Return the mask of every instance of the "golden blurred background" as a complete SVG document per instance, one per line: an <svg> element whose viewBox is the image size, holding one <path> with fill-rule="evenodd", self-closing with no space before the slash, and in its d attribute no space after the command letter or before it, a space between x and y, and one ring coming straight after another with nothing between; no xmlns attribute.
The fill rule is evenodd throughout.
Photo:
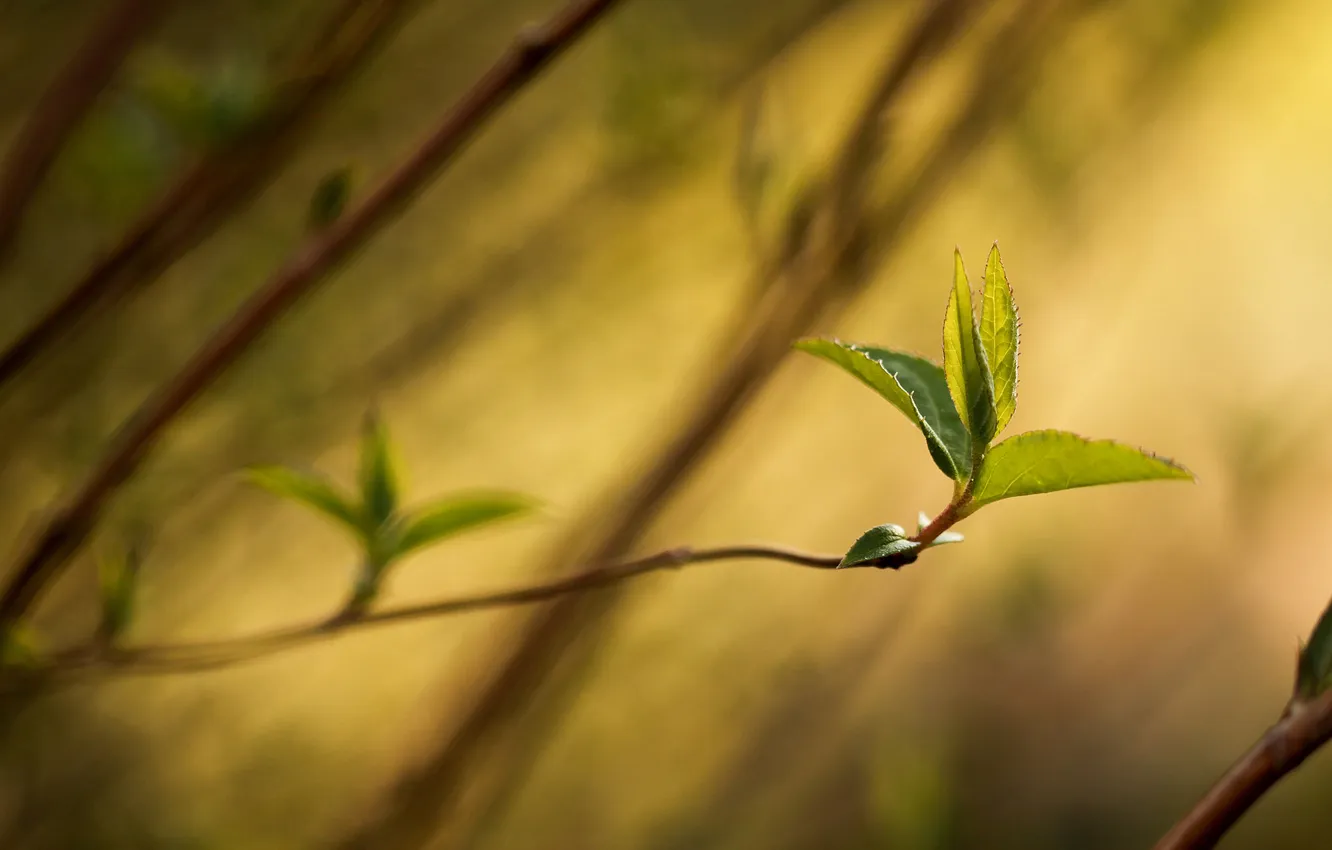
<svg viewBox="0 0 1332 850"><path fill-rule="evenodd" d="M999 241L1023 318L1020 405L1009 432L1053 426L1150 447L1191 467L1197 484L1133 484L1002 502L963 524L967 538L899 571L822 572L770 562L725 562L633 579L589 607L549 686L522 693L467 759L457 800L394 809L483 691L534 615L529 607L481 611L357 632L225 669L157 676L112 675L39 696L4 714L0 783L5 848L335 848L387 810L414 823L375 846L390 848L1121 848L1149 846L1281 710L1298 646L1332 593L1330 447L1318 423L1331 402L1323 228L1332 226L1332 6L1315 0L1003 0L982 5L892 106L864 191L890 211L865 227L857 282L810 320L809 331L938 355L954 245L977 274L992 241ZM627 0L509 106L398 218L278 324L165 434L156 452L113 502L90 547L43 600L32 624L42 646L74 644L95 622L95 560L133 527L152 528L132 643L219 639L327 614L345 594L356 555L326 523L245 485L237 472L253 462L310 465L345 483L354 476L358 421L372 403L384 412L406 467L409 500L477 486L535 493L548 505L538 517L451 541L396 567L385 605L519 586L566 567L697 411L762 302L762 244L774 243L800 187L829 168L885 62L901 50L924 5L916 0ZM417 143L521 27L556 8L544 0L419 0L307 127L290 161L234 217L153 283L110 302L0 391L0 530L14 559L62 492L77 484L121 423L306 238L305 206L323 174L350 165L355 201ZM632 550L759 541L840 553L866 528L938 510L950 494L910 425L873 395L810 357L789 353L653 510ZM141 45L60 158L0 273L0 341L15 338L206 145L151 85L154 68L184 69L238 89L313 30L332 3L182 2ZM0 149L105 5L87 0L0 0ZM1323 752L1257 806L1226 848L1332 847L1332 756ZM747 206L735 170L758 150L772 173L760 208Z"/></svg>

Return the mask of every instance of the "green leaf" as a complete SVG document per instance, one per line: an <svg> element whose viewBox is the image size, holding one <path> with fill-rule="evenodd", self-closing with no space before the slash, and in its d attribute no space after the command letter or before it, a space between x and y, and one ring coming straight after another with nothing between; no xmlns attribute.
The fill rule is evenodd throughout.
<svg viewBox="0 0 1332 850"><path fill-rule="evenodd" d="M413 512L406 522L396 548L396 556L400 557L465 531L505 519L533 512L539 504L535 499L521 494L497 492L479 492L454 495Z"/></svg>
<svg viewBox="0 0 1332 850"><path fill-rule="evenodd" d="M281 497L298 502L334 520L348 529L360 540L365 539L365 530L359 509L333 486L321 477L307 474L282 466L261 466L247 470L247 477L251 483Z"/></svg>
<svg viewBox="0 0 1332 850"><path fill-rule="evenodd" d="M1017 307L1002 264L997 243L992 248L986 263L980 332L983 352L992 372L996 415L995 434L1001 433L1015 412L1017 400L1018 366L1020 327Z"/></svg>
<svg viewBox="0 0 1332 850"><path fill-rule="evenodd" d="M971 294L960 252L955 250L955 266L954 285L948 303L944 327L944 369L949 390L955 406L972 439L973 458L979 458L996 432L996 418L993 380L982 348L971 302Z"/></svg>
<svg viewBox="0 0 1332 850"><path fill-rule="evenodd" d="M971 471L970 438L949 397L947 383L939 366L924 359L906 353L825 339L805 339L797 342L795 347L837 365L875 391L905 414L923 433L932 458L945 475L959 482L966 481Z"/></svg>
<svg viewBox="0 0 1332 850"><path fill-rule="evenodd" d="M893 524L885 524L868 530L855 542L839 564L839 568L862 566L896 569L916 561L920 545L908 539L903 528Z"/></svg>
<svg viewBox="0 0 1332 850"><path fill-rule="evenodd" d="M101 632L110 639L123 634L132 619L139 564L137 555L131 550L120 557L101 560L99 569L102 609Z"/></svg>
<svg viewBox="0 0 1332 850"><path fill-rule="evenodd" d="M371 411L364 420L362 429L360 467L359 475L362 500L370 531L384 527L393 516L398 506L399 486L388 432L377 412Z"/></svg>
<svg viewBox="0 0 1332 850"><path fill-rule="evenodd" d="M340 217L345 208L351 193L352 171L350 167L342 167L329 172L320 182L312 195L307 212L307 223L313 229L317 230L325 228Z"/></svg>
<svg viewBox="0 0 1332 850"><path fill-rule="evenodd" d="M1301 699L1312 699L1332 687L1332 603L1328 604L1314 628L1307 644L1301 646L1299 657L1296 693Z"/></svg>
<svg viewBox="0 0 1332 850"><path fill-rule="evenodd" d="M970 514L984 505L1006 498L1105 484L1158 479L1193 479L1192 473L1174 462L1126 445L1107 440L1093 441L1068 432L1044 430L1025 433L1009 438L990 449L979 472L966 513Z"/></svg>

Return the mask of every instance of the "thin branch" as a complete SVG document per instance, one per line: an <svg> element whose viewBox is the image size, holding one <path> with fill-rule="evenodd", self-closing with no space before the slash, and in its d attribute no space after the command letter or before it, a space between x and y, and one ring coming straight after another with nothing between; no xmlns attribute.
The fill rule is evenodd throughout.
<svg viewBox="0 0 1332 850"><path fill-rule="evenodd" d="M1155 846L1155 850L1206 850L1214 847L1232 826L1269 790L1332 738L1332 689L1312 700L1293 700L1281 718Z"/></svg>
<svg viewBox="0 0 1332 850"><path fill-rule="evenodd" d="M337 616L232 639L202 642L114 647L108 652L92 645L56 654L41 671L50 675L95 671L107 674L164 674L208 670L244 662L363 629L496 608L532 604L615 584L633 577L698 564L738 560L769 560L818 569L837 569L841 556L813 554L776 546L740 545L710 548L679 547L621 563L593 568L568 577L515 589L373 611L348 618Z"/></svg>
<svg viewBox="0 0 1332 850"><path fill-rule="evenodd" d="M4 633L27 612L39 594L86 541L108 500L139 467L165 428L246 351L275 320L401 211L433 175L459 151L499 108L616 5L617 0L577 0L543 26L527 29L451 110L429 138L359 204L310 241L265 285L257 291L197 352L173 379L146 401L122 429L109 450L90 475L59 510L22 559L0 596L0 633Z"/></svg>
<svg viewBox="0 0 1332 850"><path fill-rule="evenodd" d="M617 494L594 518L594 526L577 530L551 560L556 565L566 562L574 551L590 551L593 562L619 560L647 531L663 505L679 491L753 401L784 358L792 339L806 331L839 298L856 288L844 274L862 216L859 192L875 159L882 115L920 70L956 35L973 4L967 0L934 0L928 6L884 68L857 124L851 130L822 190L808 201L814 206L809 225L798 232L781 268L764 269L766 286L757 304L746 304L725 347L713 362L725 364L677 432L628 491ZM495 670L456 726L446 717L442 734L417 766L398 777L377 811L334 845L340 850L414 850L429 844L463 790L476 790L479 761L502 728L522 711L537 712L533 728L553 719L572 692L570 683L584 668L599 631L605 628L622 597L614 591L563 598L536 615L517 639L514 647L493 663ZM534 757L542 736L517 730L510 737L522 737L524 746L514 746L524 759Z"/></svg>
<svg viewBox="0 0 1332 850"><path fill-rule="evenodd" d="M7 258L31 200L73 132L98 99L138 40L159 21L172 4L172 0L121 0L93 25L91 34L48 88L18 136L0 170L0 264Z"/></svg>
<svg viewBox="0 0 1332 850"><path fill-rule="evenodd" d="M337 87L371 54L415 0L344 0L310 44L296 57L277 85L273 104L249 132L207 153L175 182L129 228L116 244L90 267L76 284L0 353L0 386L10 381L105 300L147 286L182 256L210 235L260 189L295 150L300 132Z"/></svg>

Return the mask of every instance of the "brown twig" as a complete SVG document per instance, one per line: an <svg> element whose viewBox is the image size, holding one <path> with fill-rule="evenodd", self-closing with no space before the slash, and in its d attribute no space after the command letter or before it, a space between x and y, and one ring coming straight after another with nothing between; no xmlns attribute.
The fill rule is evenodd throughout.
<svg viewBox="0 0 1332 850"><path fill-rule="evenodd" d="M1332 689L1311 700L1294 699L1280 719L1155 846L1155 850L1206 850L1215 846L1231 827L1271 788L1332 738Z"/></svg>
<svg viewBox="0 0 1332 850"><path fill-rule="evenodd" d="M109 674L164 674L208 670L253 660L314 642L369 628L496 608L532 604L607 586L645 574L699 564L738 560L769 560L818 569L837 569L841 556L807 553L782 547L762 545L739 545L709 548L678 547L626 562L592 568L567 577L515 589L366 612L353 618L335 616L236 638L204 642L104 647L92 645L57 653L37 671L49 677L94 672Z"/></svg>
<svg viewBox="0 0 1332 850"><path fill-rule="evenodd" d="M295 149L301 130L324 102L385 37L414 0L344 0L315 38L293 61L280 81L272 104L249 132L208 152L159 197L129 228L116 244L95 262L71 288L0 353L0 387L14 378L103 301L147 285L216 229L262 187Z"/></svg>
<svg viewBox="0 0 1332 850"><path fill-rule="evenodd" d="M527 29L446 115L432 135L362 201L309 242L261 288L204 344L170 382L146 401L126 424L84 484L75 491L22 558L0 597L0 633L4 633L28 611L40 592L85 542L108 499L141 464L166 426L239 357L278 317L407 205L433 175L476 135L487 119L616 4L617 0L576 0L542 27Z"/></svg>
<svg viewBox="0 0 1332 850"><path fill-rule="evenodd" d="M616 561L634 547L646 532L663 504L673 496L745 411L785 356L792 338L805 332L848 287L842 274L855 243L862 186L875 155L883 113L919 69L955 34L971 4L965 0L932 2L883 71L822 192L813 199L812 217L756 304L746 304L731 344L712 361L725 365L680 430L627 493L617 494L597 516L610 519L571 538L551 560L563 564L573 551L590 548L592 561ZM553 717L572 677L591 653L569 651L576 641L589 648L622 597L609 591L563 598L536 616L517 639L515 648L493 664L498 673L488 679L458 725L447 729L420 764L397 779L379 810L335 845L340 850L404 850L426 846L460 794L480 771L476 763L500 730L522 710L532 711L537 688L545 688L545 717ZM527 757L538 749L542 735L513 733L524 745L514 747ZM557 663L565 674L563 683L547 684ZM586 548L580 538L595 533L595 543Z"/></svg>
<svg viewBox="0 0 1332 850"><path fill-rule="evenodd" d="M111 80L137 41L158 22L172 4L172 0L122 0L110 8L93 26L90 35L48 88L16 139L0 170L0 263L7 257L31 200L71 135Z"/></svg>

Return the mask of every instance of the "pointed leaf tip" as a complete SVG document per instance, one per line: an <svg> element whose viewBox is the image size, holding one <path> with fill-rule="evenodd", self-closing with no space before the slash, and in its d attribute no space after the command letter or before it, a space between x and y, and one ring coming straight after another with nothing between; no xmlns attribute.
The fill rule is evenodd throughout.
<svg viewBox="0 0 1332 850"><path fill-rule="evenodd" d="M246 470L246 476L250 483L273 494L302 504L332 519L350 531L359 539L364 538L364 524L359 510L348 497L344 495L322 477L277 465L252 467Z"/></svg>
<svg viewBox="0 0 1332 850"><path fill-rule="evenodd" d="M915 561L921 546L917 543L908 539L903 528L893 524L885 524L866 531L850 548L839 565L838 569L862 566L871 566L883 569L889 568L896 569Z"/></svg>
<svg viewBox="0 0 1332 850"><path fill-rule="evenodd" d="M361 495L366 520L371 524L371 530L385 526L396 512L399 500L400 484L388 431L376 408L371 407L362 422L360 467L359 472Z"/></svg>
<svg viewBox="0 0 1332 850"><path fill-rule="evenodd" d="M396 555L401 556L426 547L463 532L503 520L531 514L543 506L539 499L523 494L503 492L473 492L452 495L412 512L399 539Z"/></svg>
<svg viewBox="0 0 1332 850"><path fill-rule="evenodd" d="M1108 440L1091 440L1069 432L1045 430L1023 433L995 445L988 454L977 478L968 514L987 504L1006 498L1105 484L1167 479L1194 480L1193 474L1178 463L1134 447Z"/></svg>
<svg viewBox="0 0 1332 850"><path fill-rule="evenodd" d="M980 458L995 433L996 417L994 383L981 341L972 304L972 295L960 252L955 250L954 280L947 306L943 332L944 370L951 397L958 412L971 437L973 459Z"/></svg>
<svg viewBox="0 0 1332 850"><path fill-rule="evenodd" d="M951 401L943 371L937 364L908 353L844 342L839 340L810 338L797 341L795 347L836 365L876 392L910 419L924 434L931 457L943 473L958 482L967 480L971 470L970 438Z"/></svg>
<svg viewBox="0 0 1332 850"><path fill-rule="evenodd" d="M1020 320L1013 293L1005 272L996 241L992 247L985 268L980 331L981 346L992 375L996 419L995 434L1001 433L1017 408L1018 360L1020 337Z"/></svg>

